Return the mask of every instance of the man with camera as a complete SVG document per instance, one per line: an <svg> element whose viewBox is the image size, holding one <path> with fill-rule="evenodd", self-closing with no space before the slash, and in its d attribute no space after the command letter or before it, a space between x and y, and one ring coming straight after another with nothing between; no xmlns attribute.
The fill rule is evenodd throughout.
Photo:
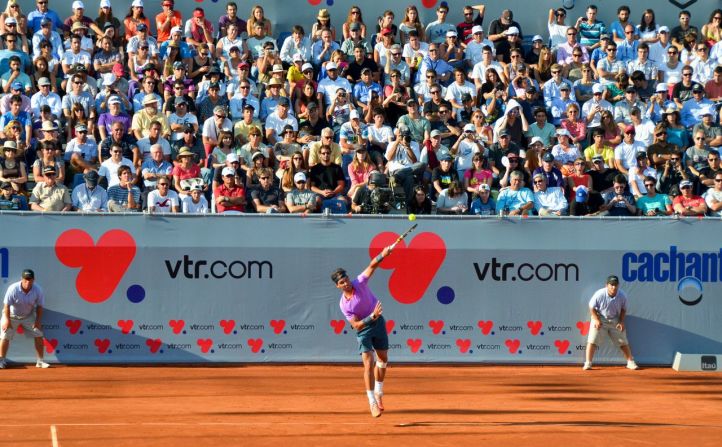
<svg viewBox="0 0 722 447"><path fill-rule="evenodd" d="M684 180L691 180L693 175L688 168L683 165L682 160L682 153L678 150L673 150L670 154L669 159L664 165L664 169L659 181L659 191L665 194L670 194L673 188L677 189L680 182Z"/></svg>
<svg viewBox="0 0 722 447"><path fill-rule="evenodd" d="M421 151L418 143L412 140L411 133L407 127L398 127L398 138L388 146L385 156L388 162L387 166L390 174L395 180L403 186L406 197L411 197L416 179L420 179L425 170L426 164L422 159Z"/></svg>
<svg viewBox="0 0 722 447"><path fill-rule="evenodd" d="M390 211L393 198L392 190L386 186L386 177L380 172L374 171L370 174L366 185L361 186L354 195L351 207L354 213L373 214L386 214Z"/></svg>

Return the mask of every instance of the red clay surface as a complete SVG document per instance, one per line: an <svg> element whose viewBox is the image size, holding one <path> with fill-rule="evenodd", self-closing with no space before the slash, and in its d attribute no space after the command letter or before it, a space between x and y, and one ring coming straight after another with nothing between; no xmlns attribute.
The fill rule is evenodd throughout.
<svg viewBox="0 0 722 447"><path fill-rule="evenodd" d="M56 433L55 446L303 446L311 445L478 446L620 446L637 445L718 446L722 444L722 375L713 373L678 373L666 367L631 371L615 365L583 373L580 367L400 366L391 364L385 385L385 414L376 420L370 416L361 378L361 366L136 367L58 367L46 370L18 367L0 371L0 392L3 416L0 426L0 446L53 446L52 431Z"/></svg>

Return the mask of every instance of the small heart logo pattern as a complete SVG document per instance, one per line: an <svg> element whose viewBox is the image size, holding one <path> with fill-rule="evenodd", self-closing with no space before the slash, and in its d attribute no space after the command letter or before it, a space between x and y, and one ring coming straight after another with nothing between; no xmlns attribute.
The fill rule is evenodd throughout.
<svg viewBox="0 0 722 447"><path fill-rule="evenodd" d="M197 339L197 343L200 348L202 353L208 353L211 348L213 341L212 339Z"/></svg>
<svg viewBox="0 0 722 447"><path fill-rule="evenodd" d="M540 331L542 328L542 322L540 321L527 321L527 326L530 330L531 334L535 336L539 335Z"/></svg>
<svg viewBox="0 0 722 447"><path fill-rule="evenodd" d="M494 326L494 322L490 320L487 321L483 320L479 320L477 324L481 331L483 335L489 335Z"/></svg>
<svg viewBox="0 0 722 447"><path fill-rule="evenodd" d="M94 344L97 348L99 353L103 354L107 352L110 346L110 340L106 338L107 339L95 339Z"/></svg>
<svg viewBox="0 0 722 447"><path fill-rule="evenodd" d="M422 344L422 340L420 339L407 339L407 344L409 347L412 353L418 353L420 349Z"/></svg>
<svg viewBox="0 0 722 447"><path fill-rule="evenodd" d="M247 343L250 347L252 352L254 353L258 353L261 349L263 344L263 340L262 338L258 338L256 339L249 339L248 338Z"/></svg>
<svg viewBox="0 0 722 447"><path fill-rule="evenodd" d="M330 322L330 326L332 327L335 334L341 334L343 331L346 324L346 320L331 320Z"/></svg>
<svg viewBox="0 0 722 447"><path fill-rule="evenodd" d="M275 334L281 334L285 328L286 322L285 320L271 320L269 323L273 329Z"/></svg>
<svg viewBox="0 0 722 447"><path fill-rule="evenodd" d="M220 320L219 324L222 327L225 334L231 334L233 331L236 324L235 320Z"/></svg>
<svg viewBox="0 0 722 447"><path fill-rule="evenodd" d="M444 326L444 321L442 320L430 320L428 324L432 329L433 334L438 335L442 330Z"/></svg>
<svg viewBox="0 0 722 447"><path fill-rule="evenodd" d="M47 338L43 339L43 343L45 348L46 353L51 354L54 352L58 345L58 340L56 339L45 339Z"/></svg>
<svg viewBox="0 0 722 447"><path fill-rule="evenodd" d="M158 352L162 345L162 340L160 339L146 339L146 344L149 348L150 352L154 354Z"/></svg>
<svg viewBox="0 0 722 447"><path fill-rule="evenodd" d="M386 320L386 327L387 333L392 333L393 330L395 326L395 320Z"/></svg>
<svg viewBox="0 0 722 447"><path fill-rule="evenodd" d="M66 320L65 324L71 334L73 335L77 334L81 326L81 320Z"/></svg>
<svg viewBox="0 0 722 447"><path fill-rule="evenodd" d="M471 344L471 340L469 339L457 339L455 344L459 347L459 351L462 353L466 353L469 351Z"/></svg>
<svg viewBox="0 0 722 447"><path fill-rule="evenodd" d="M585 336L587 336L589 332L590 326L590 321L579 321L576 323L576 327L580 330L580 335Z"/></svg>
<svg viewBox="0 0 722 447"><path fill-rule="evenodd" d="M134 259L136 252L136 244L131 234L119 229L111 230L101 235L96 244L88 233L79 229L72 229L64 232L57 239L55 245L56 256L61 263L70 268L80 269L75 282L77 292L82 299L95 304L104 302L112 295Z"/></svg>
<svg viewBox="0 0 722 447"><path fill-rule="evenodd" d="M407 247L405 239L401 241L390 256L388 256L380 266L383 269L392 270L388 284L390 294L394 299L403 304L412 304L420 300L430 285L446 256L446 247L443 239L434 233L424 232L415 236ZM384 232L377 235L371 242L369 248L369 254L371 258L375 257L387 246L395 242L399 235L392 232Z"/></svg>
<svg viewBox="0 0 722 447"><path fill-rule="evenodd" d="M185 321L183 320L169 320L169 327L170 325L174 334L179 334L182 332L185 325Z"/></svg>
<svg viewBox="0 0 722 447"><path fill-rule="evenodd" d="M129 334L131 331L134 325L134 321L132 320L118 320L117 324L118 326L121 330L123 334Z"/></svg>
<svg viewBox="0 0 722 447"><path fill-rule="evenodd" d="M555 340L554 344L557 348L560 355L563 355L568 353L568 351L570 344L569 340Z"/></svg>
<svg viewBox="0 0 722 447"><path fill-rule="evenodd" d="M518 339L508 339L504 342L511 354L515 354L518 352L520 345L520 340Z"/></svg>

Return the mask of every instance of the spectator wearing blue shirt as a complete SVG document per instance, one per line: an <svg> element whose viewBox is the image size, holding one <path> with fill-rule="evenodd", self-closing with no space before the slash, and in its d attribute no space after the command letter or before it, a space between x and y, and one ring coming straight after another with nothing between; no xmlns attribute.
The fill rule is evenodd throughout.
<svg viewBox="0 0 722 447"><path fill-rule="evenodd" d="M29 13L27 17L27 28L31 30L34 33L39 31L41 27L41 23L43 19L47 19L51 21L54 29L60 29L64 31L65 27L63 22L57 13L53 10L49 9L48 0L37 0L37 9Z"/></svg>
<svg viewBox="0 0 722 447"><path fill-rule="evenodd" d="M635 39L635 33L634 35L635 28L629 23L625 28L624 32L625 34L625 39L620 42L617 46L617 60L627 63L637 58L637 50L639 45L639 41Z"/></svg>
<svg viewBox="0 0 722 447"><path fill-rule="evenodd" d="M501 191L497 199L496 207L497 213L501 216L528 215L534 206L534 197L532 191L528 188L523 186L523 174L518 171L513 171L510 176L510 186Z"/></svg>
<svg viewBox="0 0 722 447"><path fill-rule="evenodd" d="M337 42L333 41L331 31L326 29L321 32L321 38L312 45L312 62L318 70L325 62L329 62L334 51L340 50L340 46Z"/></svg>
<svg viewBox="0 0 722 447"><path fill-rule="evenodd" d="M490 185L483 183L479 185L478 192L478 196L473 200L469 209L469 214L474 215L496 215L496 201L491 196Z"/></svg>
<svg viewBox="0 0 722 447"><path fill-rule="evenodd" d="M57 31L53 30L53 22L46 18L41 21L41 29L33 34L32 39L32 47L34 59L41 55L40 47L40 43L47 40L51 45L51 53L54 59L60 60L64 51L63 43L60 35Z"/></svg>

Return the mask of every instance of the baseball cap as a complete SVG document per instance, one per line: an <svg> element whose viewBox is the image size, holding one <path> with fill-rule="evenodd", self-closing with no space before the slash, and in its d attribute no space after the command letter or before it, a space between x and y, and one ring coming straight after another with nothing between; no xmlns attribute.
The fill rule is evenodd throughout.
<svg viewBox="0 0 722 447"><path fill-rule="evenodd" d="M85 9L84 3L82 1L78 0L77 0L72 3L72 8L73 10L78 9Z"/></svg>
<svg viewBox="0 0 722 447"><path fill-rule="evenodd" d="M636 158L637 160L642 159L646 159L648 158L647 153L643 151L640 151L636 153Z"/></svg>
<svg viewBox="0 0 722 447"><path fill-rule="evenodd" d="M265 154L262 152L258 151L253 154L251 158L252 160L253 161L258 158L261 157L265 158Z"/></svg>
<svg viewBox="0 0 722 447"><path fill-rule="evenodd" d="M636 93L636 89L632 86L630 85L625 89L625 93Z"/></svg>
<svg viewBox="0 0 722 447"><path fill-rule="evenodd" d="M542 159L545 162L553 162L555 158L554 157L550 152L546 152L548 153L545 153Z"/></svg>
<svg viewBox="0 0 722 447"><path fill-rule="evenodd" d="M120 98L117 96L111 96L108 101L109 106L110 105L115 104L120 104L121 102Z"/></svg>
<svg viewBox="0 0 722 447"><path fill-rule="evenodd" d="M43 77L38 80L38 85L40 86L47 85L51 85L51 84L50 80L46 77Z"/></svg>
<svg viewBox="0 0 722 447"><path fill-rule="evenodd" d="M541 35L534 35L532 39L532 42L541 41L543 41L543 39Z"/></svg>
<svg viewBox="0 0 722 447"><path fill-rule="evenodd" d="M222 171L222 175L223 177L230 176L235 176L235 170L231 167L224 167Z"/></svg>
<svg viewBox="0 0 722 447"><path fill-rule="evenodd" d="M51 165L46 165L43 170L43 174L55 174L56 172L56 171L55 167Z"/></svg>
<svg viewBox="0 0 722 447"><path fill-rule="evenodd" d="M237 162L239 161L239 157L238 156L235 152L230 152L226 157L226 161L230 163Z"/></svg>
<svg viewBox="0 0 722 447"><path fill-rule="evenodd" d="M582 185L581 185L577 187L575 194L575 199L577 203L584 203L587 201L588 197L588 191L586 186Z"/></svg>
<svg viewBox="0 0 722 447"><path fill-rule="evenodd" d="M463 129L464 132L475 132L476 130L475 125L473 124L466 124Z"/></svg>
<svg viewBox="0 0 722 447"><path fill-rule="evenodd" d="M99 174L95 170L91 170L83 174L83 177L87 185L93 187L97 185L98 183L99 178Z"/></svg>
<svg viewBox="0 0 722 447"><path fill-rule="evenodd" d="M430 133L430 137L433 138L437 137L441 135L441 133L437 128Z"/></svg>
<svg viewBox="0 0 722 447"><path fill-rule="evenodd" d="M520 34L519 29L515 26L510 26L504 33L504 35L516 35Z"/></svg>
<svg viewBox="0 0 722 447"><path fill-rule="evenodd" d="M41 26L43 26L47 25L52 24L52 21L46 17L44 17L41 21Z"/></svg>
<svg viewBox="0 0 722 447"><path fill-rule="evenodd" d="M116 75L111 72L111 73L104 74L102 77L103 79L102 85L105 86L111 86L117 79Z"/></svg>
<svg viewBox="0 0 722 447"><path fill-rule="evenodd" d="M532 137L529 143L529 146L531 146L537 143L542 143L543 145L543 141L539 136L536 136Z"/></svg>
<svg viewBox="0 0 722 447"><path fill-rule="evenodd" d="M143 0L133 0L131 6L136 7L144 7L144 5Z"/></svg>
<svg viewBox="0 0 722 447"><path fill-rule="evenodd" d="M381 32L382 35L388 35L393 33L392 29L387 27L382 29Z"/></svg>
<svg viewBox="0 0 722 447"><path fill-rule="evenodd" d="M35 277L34 271L31 269L26 269L22 271L21 277L24 279L34 279Z"/></svg>
<svg viewBox="0 0 722 447"><path fill-rule="evenodd" d="M354 22L349 26L349 30L352 31L356 30L360 30L361 28L360 24L356 22Z"/></svg>
<svg viewBox="0 0 722 447"><path fill-rule="evenodd" d="M457 32L453 30L448 30L446 34L446 37L457 37L458 35L458 33Z"/></svg>
<svg viewBox="0 0 722 447"><path fill-rule="evenodd" d="M9 17L5 18L4 23L7 25L13 24L17 24L17 20L13 17L11 16L7 16Z"/></svg>
<svg viewBox="0 0 722 447"><path fill-rule="evenodd" d="M615 275L609 275L607 278L606 283L609 284L618 284L619 282L619 278Z"/></svg>
<svg viewBox="0 0 722 447"><path fill-rule="evenodd" d="M633 125L629 125L627 126L626 126L624 131L626 134L635 133L635 128Z"/></svg>
<svg viewBox="0 0 722 447"><path fill-rule="evenodd" d="M338 67L337 67L336 63L332 62L330 62L325 65L326 71L337 70Z"/></svg>
<svg viewBox="0 0 722 447"><path fill-rule="evenodd" d="M509 134L507 130L505 129L503 129L498 132L499 137L505 136L508 136Z"/></svg>
<svg viewBox="0 0 722 447"><path fill-rule="evenodd" d="M308 70L313 70L313 68L312 64L308 63L304 63L302 67L302 72L304 72Z"/></svg>
<svg viewBox="0 0 722 447"><path fill-rule="evenodd" d="M670 30L668 26L664 25L662 26L660 26L658 30L659 33L664 32L670 32Z"/></svg>
<svg viewBox="0 0 722 447"><path fill-rule="evenodd" d="M566 83L562 83L561 87L560 85L559 88L561 90L565 90L569 91L571 90L570 86ZM531 88L533 88L532 86Z"/></svg>
<svg viewBox="0 0 722 447"><path fill-rule="evenodd" d="M668 88L666 83L658 83L655 90L657 92L667 92Z"/></svg>
<svg viewBox="0 0 722 447"><path fill-rule="evenodd" d="M485 183L481 183L478 188L479 191L490 191L491 189L489 185Z"/></svg>
<svg viewBox="0 0 722 447"><path fill-rule="evenodd" d="M369 184L380 185L380 186L385 184L386 180L383 174L377 171L374 171L370 173L370 174L368 182Z"/></svg>
<svg viewBox="0 0 722 447"><path fill-rule="evenodd" d="M701 84L696 83L693 87L692 90L694 92L703 92L704 90L704 89Z"/></svg>
<svg viewBox="0 0 722 447"><path fill-rule="evenodd" d="M473 28L472 26L472 34L483 33L483 29L481 26L477 25L476 24Z"/></svg>
<svg viewBox="0 0 722 447"><path fill-rule="evenodd" d="M451 161L453 160L452 156L448 153L445 153L439 157L439 161Z"/></svg>
<svg viewBox="0 0 722 447"><path fill-rule="evenodd" d="M80 123L75 126L75 131L78 132L87 132L87 126L84 124Z"/></svg>
<svg viewBox="0 0 722 447"><path fill-rule="evenodd" d="M136 26L137 31L143 31L147 30L147 26L143 23L141 23Z"/></svg>
<svg viewBox="0 0 722 447"><path fill-rule="evenodd" d="M293 55L292 60L294 62L303 62L303 58L301 54L299 53L297 53Z"/></svg>
<svg viewBox="0 0 722 447"><path fill-rule="evenodd" d="M182 29L178 26L176 26L171 29L170 34L179 33L183 34L182 33Z"/></svg>
<svg viewBox="0 0 722 447"><path fill-rule="evenodd" d="M177 61L173 63L173 68L176 69L183 69L185 68L185 64L181 61Z"/></svg>
<svg viewBox="0 0 722 447"><path fill-rule="evenodd" d="M689 180L682 180L679 184L680 189L686 187L690 187L693 185L691 181Z"/></svg>
<svg viewBox="0 0 722 447"><path fill-rule="evenodd" d="M11 89L16 90L21 90L23 89L23 85L22 82L16 81L12 83L11 88Z"/></svg>
<svg viewBox="0 0 722 447"><path fill-rule="evenodd" d="M604 91L604 87L600 84L596 83L598 84L594 84L592 88L593 93L603 93Z"/></svg>
<svg viewBox="0 0 722 447"><path fill-rule="evenodd" d="M601 155L596 155L592 157L592 161L594 162L599 161L604 161L604 157Z"/></svg>
<svg viewBox="0 0 722 447"><path fill-rule="evenodd" d="M305 173L303 172L297 172L294 176L294 182L306 182L307 179Z"/></svg>
<svg viewBox="0 0 722 447"><path fill-rule="evenodd" d="M277 102L278 105L288 107L289 105L289 100L285 97L280 97Z"/></svg>
<svg viewBox="0 0 722 447"><path fill-rule="evenodd" d="M558 128L556 132L557 136L566 136L571 138L571 134L568 129L564 128Z"/></svg>
<svg viewBox="0 0 722 447"><path fill-rule="evenodd" d="M107 7L111 7L111 1L109 0L101 0L99 6L101 8Z"/></svg>
<svg viewBox="0 0 722 447"><path fill-rule="evenodd" d="M359 114L357 110L351 110L350 114L349 115L349 119L360 119Z"/></svg>
<svg viewBox="0 0 722 447"><path fill-rule="evenodd" d="M0 183L0 189L4 190L5 189L12 189L12 185L11 183L7 181L2 181L4 182Z"/></svg>
<svg viewBox="0 0 722 447"><path fill-rule="evenodd" d="M527 94L528 93L536 93L537 90L536 89L534 86L530 86L525 90ZM562 86L566 85L567 84L562 84Z"/></svg>

